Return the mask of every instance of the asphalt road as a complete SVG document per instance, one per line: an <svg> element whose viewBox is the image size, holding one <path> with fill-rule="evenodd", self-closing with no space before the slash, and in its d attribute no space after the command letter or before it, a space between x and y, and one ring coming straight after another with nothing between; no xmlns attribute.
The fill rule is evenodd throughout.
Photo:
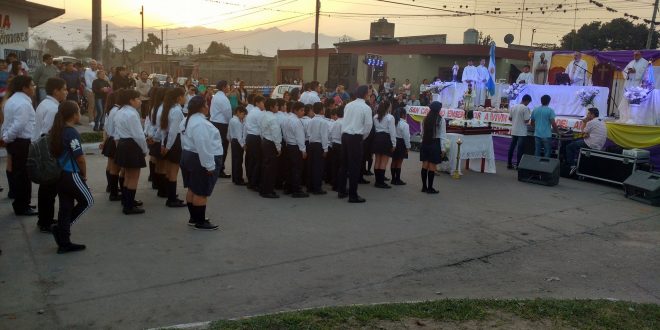
<svg viewBox="0 0 660 330"><path fill-rule="evenodd" d="M419 169L416 152L405 162L402 178L410 184L387 191L360 185L360 194L367 198L367 204L351 205L331 194L303 199L264 199L221 178L212 197L207 213L222 229L214 232L198 232L187 227L187 209L167 209L142 177L137 197L145 202L146 215L123 216L117 202L109 202L105 191L104 158L89 155L90 183L97 203L73 228L72 240L88 245L87 251L59 256L51 236L37 231L35 218L16 218L4 191L0 203L0 329L134 329L236 317L310 307L364 303L413 301L454 297L517 298L551 297L558 298L608 298L660 304L660 209L625 199L620 188L594 183L562 179L558 187L547 187L521 183L498 162L498 174L467 173L461 180L452 180L447 174L435 179L439 195L420 194ZM1 175L0 185L7 188L5 175Z"/></svg>

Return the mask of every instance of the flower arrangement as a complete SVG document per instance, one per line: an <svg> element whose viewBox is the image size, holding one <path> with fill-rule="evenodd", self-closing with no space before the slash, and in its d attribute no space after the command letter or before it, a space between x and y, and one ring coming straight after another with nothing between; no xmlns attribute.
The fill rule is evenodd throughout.
<svg viewBox="0 0 660 330"><path fill-rule="evenodd" d="M454 84L451 82L443 82L439 80L434 82L427 86L427 91L429 91L436 94L440 94L444 89Z"/></svg>
<svg viewBox="0 0 660 330"><path fill-rule="evenodd" d="M582 106L584 107L588 107L589 105L593 105L594 100L597 95L599 94L599 90L595 89L582 89L577 92L577 96L580 100Z"/></svg>
<svg viewBox="0 0 660 330"><path fill-rule="evenodd" d="M526 87L526 85L524 84L512 83L509 87L505 88L503 92L507 94L509 99L512 100L516 99L520 93L522 93Z"/></svg>
<svg viewBox="0 0 660 330"><path fill-rule="evenodd" d="M642 102L646 100L651 91L651 89L640 87L633 87L625 90L624 95L629 102L631 104L635 104L639 105Z"/></svg>

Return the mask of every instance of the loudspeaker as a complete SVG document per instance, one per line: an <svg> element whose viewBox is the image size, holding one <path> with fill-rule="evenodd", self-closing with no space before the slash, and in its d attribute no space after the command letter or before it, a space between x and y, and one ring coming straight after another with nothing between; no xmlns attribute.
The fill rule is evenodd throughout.
<svg viewBox="0 0 660 330"><path fill-rule="evenodd" d="M634 171L623 183L625 195L628 198L655 206L660 206L660 174L643 171Z"/></svg>
<svg viewBox="0 0 660 330"><path fill-rule="evenodd" d="M532 183L549 186L554 186L558 184L559 180L559 160L554 158L537 157L525 154L522 158L520 163L518 166L518 181Z"/></svg>

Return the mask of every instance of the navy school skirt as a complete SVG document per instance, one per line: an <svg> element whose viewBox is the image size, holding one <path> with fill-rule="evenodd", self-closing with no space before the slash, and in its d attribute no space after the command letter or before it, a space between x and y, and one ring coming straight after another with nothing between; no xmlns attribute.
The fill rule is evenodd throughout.
<svg viewBox="0 0 660 330"><path fill-rule="evenodd" d="M396 146L394 152L392 156L393 159L407 159L408 157L408 153L403 138L396 138Z"/></svg>
<svg viewBox="0 0 660 330"><path fill-rule="evenodd" d="M145 155L139 145L131 138L123 138L118 141L117 146L115 159L115 163L119 166L123 168L142 168L146 167Z"/></svg>
<svg viewBox="0 0 660 330"><path fill-rule="evenodd" d="M155 141L154 139L153 144L149 145L148 146L149 151L149 155L159 160L163 159L163 157L161 154L161 141Z"/></svg>
<svg viewBox="0 0 660 330"><path fill-rule="evenodd" d="M429 162L435 164L441 163L442 159L442 149L440 139L436 138L431 141L431 143L426 144L422 143L420 150L420 161L425 162Z"/></svg>
<svg viewBox="0 0 660 330"><path fill-rule="evenodd" d="M106 157L110 158L114 158L116 154L117 145L113 137L109 137L104 141L104 146L102 150L102 154Z"/></svg>
<svg viewBox="0 0 660 330"><path fill-rule="evenodd" d="M393 148L389 133L383 132L376 132L372 145L372 153L381 155L392 156L392 148Z"/></svg>
<svg viewBox="0 0 660 330"><path fill-rule="evenodd" d="M219 176L222 165L222 156L215 156L215 170L213 171L213 175L207 175L207 170L201 164L198 154L187 150L182 150L180 165L184 186L192 191L195 195L202 196L211 196L213 190Z"/></svg>
<svg viewBox="0 0 660 330"><path fill-rule="evenodd" d="M176 164L180 163L182 155L181 141L180 136L178 133L172 146L168 151L166 155L165 153L164 159ZM165 143L167 143L167 139L166 138Z"/></svg>

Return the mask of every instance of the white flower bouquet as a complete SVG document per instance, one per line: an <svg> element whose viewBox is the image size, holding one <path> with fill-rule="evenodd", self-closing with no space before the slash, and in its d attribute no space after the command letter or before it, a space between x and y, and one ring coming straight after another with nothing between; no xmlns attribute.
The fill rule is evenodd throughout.
<svg viewBox="0 0 660 330"><path fill-rule="evenodd" d="M436 81L427 86L427 91L431 91L432 93L439 94L446 88L454 84L452 82L448 82Z"/></svg>
<svg viewBox="0 0 660 330"><path fill-rule="evenodd" d="M625 90L624 95L631 105L632 104L636 104L638 105L645 101L649 95L651 91L651 90L646 88L640 87L633 87Z"/></svg>
<svg viewBox="0 0 660 330"><path fill-rule="evenodd" d="M577 92L577 96L579 99L583 107L586 107L593 104L595 97L599 94L599 90L595 89L582 89Z"/></svg>
<svg viewBox="0 0 660 330"><path fill-rule="evenodd" d="M523 84L514 83L509 86L509 87L505 88L503 92L508 95L509 100L514 100L523 92L527 85Z"/></svg>

